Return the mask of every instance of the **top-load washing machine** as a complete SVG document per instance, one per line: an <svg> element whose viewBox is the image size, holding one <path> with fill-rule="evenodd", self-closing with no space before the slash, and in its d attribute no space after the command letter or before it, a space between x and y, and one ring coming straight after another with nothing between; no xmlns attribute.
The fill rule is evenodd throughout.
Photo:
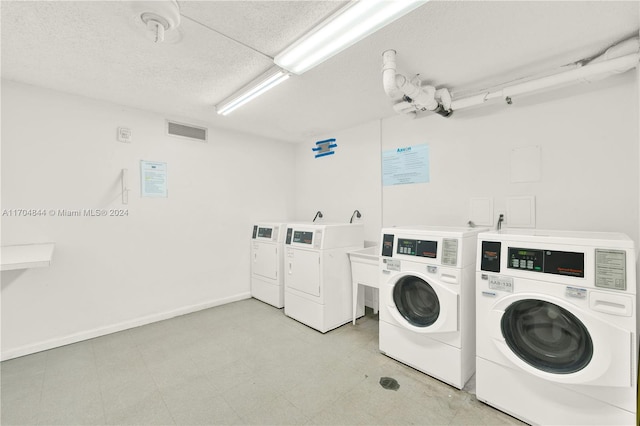
<svg viewBox="0 0 640 426"><path fill-rule="evenodd" d="M251 243L251 296L279 308L284 307L284 276L283 272L284 258L284 241L286 224L280 223L257 223L253 228Z"/></svg>
<svg viewBox="0 0 640 426"><path fill-rule="evenodd" d="M297 320L323 333L349 322L352 318L352 291L350 267L348 252L364 247L364 229L362 224L323 223L300 223L287 225L285 244L285 315Z"/></svg>
<svg viewBox="0 0 640 426"><path fill-rule="evenodd" d="M480 234L478 238L477 280L477 363L476 382L478 399L527 422L534 424L591 425L636 424L638 343L637 328L636 257L633 241L623 234L609 233L544 231L538 230L529 232L505 230Z"/></svg>
<svg viewBox="0 0 640 426"><path fill-rule="evenodd" d="M379 342L380 351L397 360L460 389L464 386L475 370L475 295L474 280L477 234L487 228L425 227L395 227L382 229L381 250L381 260Z"/></svg>

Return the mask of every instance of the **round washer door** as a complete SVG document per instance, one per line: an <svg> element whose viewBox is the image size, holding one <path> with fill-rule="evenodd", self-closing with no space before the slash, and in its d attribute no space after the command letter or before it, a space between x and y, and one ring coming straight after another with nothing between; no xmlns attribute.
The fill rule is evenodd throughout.
<svg viewBox="0 0 640 426"><path fill-rule="evenodd" d="M428 278L413 274L402 274L389 288L388 308L395 320L402 326L410 330L423 333L458 331L458 295L435 281L430 282Z"/></svg>
<svg viewBox="0 0 640 426"><path fill-rule="evenodd" d="M393 301L398 311L409 324L418 327L427 327L433 325L437 320L440 314L440 304L438 296L431 285L424 280L418 277L409 275L402 278L395 284L393 291Z"/></svg>
<svg viewBox="0 0 640 426"><path fill-rule="evenodd" d="M590 362L593 356L593 341L585 325L574 315L562 307L548 301L533 299L523 299L510 304L505 310L500 323L502 334L506 343L513 353L525 362L535 368L552 374L569 374L577 372L585 368Z"/></svg>

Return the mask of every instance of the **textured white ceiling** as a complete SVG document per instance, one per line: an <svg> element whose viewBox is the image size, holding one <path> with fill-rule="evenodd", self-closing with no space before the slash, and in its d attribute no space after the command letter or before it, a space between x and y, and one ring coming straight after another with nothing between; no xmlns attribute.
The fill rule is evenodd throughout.
<svg viewBox="0 0 640 426"><path fill-rule="evenodd" d="M294 142L394 114L382 89L380 77L382 51L393 47L398 53L398 70L409 76L418 74L433 85L449 87L454 93L463 93L552 69L594 54L617 41L637 33L639 26L638 1L547 1L432 1L303 75L296 76L228 116L218 117L213 106L271 66L271 58L346 2L331 1L179 1L182 17L179 33L167 36L174 41L153 45L135 24L131 1L5 1L0 2L2 78L4 78L158 112L170 117Z"/></svg>

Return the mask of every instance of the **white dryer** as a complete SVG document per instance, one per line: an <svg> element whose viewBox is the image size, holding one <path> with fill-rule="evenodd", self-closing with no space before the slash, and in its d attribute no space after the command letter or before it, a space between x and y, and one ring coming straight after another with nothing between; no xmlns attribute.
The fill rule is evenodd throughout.
<svg viewBox="0 0 640 426"><path fill-rule="evenodd" d="M461 389L475 370L475 306L474 269L478 234L487 228L423 227L402 228L395 227L382 229L381 250L381 260L379 342L380 351L393 358L455 387Z"/></svg>
<svg viewBox="0 0 640 426"><path fill-rule="evenodd" d="M478 238L477 281L477 398L528 423L537 424L589 425L636 424L636 415L638 346L637 329L636 257L633 241L623 234L612 233L505 230L480 234Z"/></svg>
<svg viewBox="0 0 640 426"><path fill-rule="evenodd" d="M284 240L286 224L280 223L260 223L253 226L251 245L251 296L279 308L284 307L284 276L283 272L284 258Z"/></svg>
<svg viewBox="0 0 640 426"><path fill-rule="evenodd" d="M352 318L352 290L350 266L348 252L364 247L364 229L362 224L322 223L300 223L287 225L285 244L285 315L297 320L323 333L350 322Z"/></svg>

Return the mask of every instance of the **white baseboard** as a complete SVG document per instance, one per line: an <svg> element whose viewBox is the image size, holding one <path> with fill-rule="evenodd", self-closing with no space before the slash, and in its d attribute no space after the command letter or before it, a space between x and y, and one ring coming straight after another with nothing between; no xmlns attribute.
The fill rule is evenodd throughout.
<svg viewBox="0 0 640 426"><path fill-rule="evenodd" d="M241 300L247 299L251 297L250 292L245 292L227 298L219 299L179 308L171 311L163 312L142 317L107 326L81 332L65 336L2 351L0 355L0 360L2 361L58 347L98 337L152 323L214 307Z"/></svg>

